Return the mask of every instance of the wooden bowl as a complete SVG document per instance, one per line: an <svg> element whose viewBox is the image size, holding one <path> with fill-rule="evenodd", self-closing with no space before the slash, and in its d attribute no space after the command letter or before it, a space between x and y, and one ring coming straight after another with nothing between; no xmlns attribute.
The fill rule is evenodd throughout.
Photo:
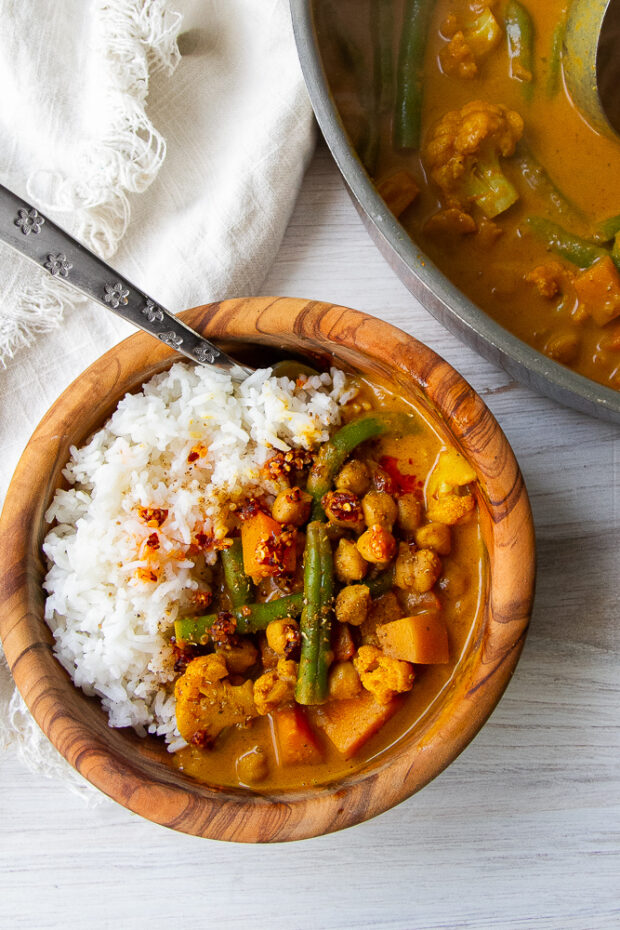
<svg viewBox="0 0 620 930"><path fill-rule="evenodd" d="M482 401L456 371L423 344L386 323L347 308L317 302L279 298L230 300L189 310L181 316L189 324L234 352L250 347L254 361L263 364L273 348L318 357L393 383L401 393L422 404L477 469L482 530L488 554L487 602L473 638L448 687L420 723L395 744L345 780L327 786L265 796L242 790L220 789L200 784L175 769L161 740L139 738L130 730L112 730L97 700L86 697L71 681L53 655L51 634L43 619L43 561L40 548L45 533L44 514L58 484L72 444L81 444L111 414L119 399L179 357L144 333L134 335L104 355L69 387L40 422L23 455L10 487L0 522L0 635L15 681L39 726L71 765L102 791L137 814L174 829L209 838L253 842L293 840L331 832L373 817L419 790L457 756L485 722L510 679L523 644L532 605L535 569L534 536L530 508L523 479L506 438Z"/></svg>

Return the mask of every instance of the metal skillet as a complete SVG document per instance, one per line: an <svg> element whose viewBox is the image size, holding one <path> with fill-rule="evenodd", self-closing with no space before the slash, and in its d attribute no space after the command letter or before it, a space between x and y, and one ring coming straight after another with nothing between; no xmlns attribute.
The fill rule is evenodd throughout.
<svg viewBox="0 0 620 930"><path fill-rule="evenodd" d="M341 172L356 207L373 240L394 271L425 308L461 340L472 346L483 356L500 365L517 381L565 405L609 421L620 423L620 392L597 383L550 359L513 335L492 319L462 293L437 267L410 237L388 209L372 183L348 137L331 93L323 66L315 18L316 0L290 0L294 31L303 72L315 114L326 141ZM595 7L599 17L591 17L590 41L600 44L614 21L612 11L620 6L620 0L574 0L574 12ZM593 80L591 67L583 73L583 81ZM603 58L597 53L594 62L599 71ZM613 133L610 122L606 128Z"/></svg>

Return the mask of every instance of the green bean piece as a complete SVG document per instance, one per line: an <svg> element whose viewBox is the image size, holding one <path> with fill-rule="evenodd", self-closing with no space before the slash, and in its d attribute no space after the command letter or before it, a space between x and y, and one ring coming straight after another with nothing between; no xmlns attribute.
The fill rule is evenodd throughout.
<svg viewBox="0 0 620 930"><path fill-rule="evenodd" d="M547 78L547 96L551 98L558 93L560 85L560 77L562 53L563 44L566 27L566 15L563 15L557 24L553 32Z"/></svg>
<svg viewBox="0 0 620 930"><path fill-rule="evenodd" d="M525 7L517 0L509 0L504 17L510 67L510 77L521 82L526 100L531 100L533 91L534 72L533 68L534 54L534 26L530 15Z"/></svg>
<svg viewBox="0 0 620 930"><path fill-rule="evenodd" d="M620 270L620 231L614 236L614 242L611 249L611 258L619 272Z"/></svg>
<svg viewBox="0 0 620 930"><path fill-rule="evenodd" d="M225 585L233 608L241 607L253 599L253 585L251 579L245 574L241 538L235 538L232 545L227 550L222 550L221 555Z"/></svg>
<svg viewBox="0 0 620 930"><path fill-rule="evenodd" d="M518 145L515 155L509 160L518 167L520 175L528 186L536 193L547 200L552 209L570 223L577 224L585 228L588 224L585 216L578 206L571 202L557 186L545 169L522 139Z"/></svg>
<svg viewBox="0 0 620 930"><path fill-rule="evenodd" d="M231 612L236 619L236 631L242 635L263 630L274 620L296 617L301 613L303 605L303 598L302 593L288 595L265 603L258 603L248 604L235 609ZM180 618L175 621L175 636L177 643L204 644L208 641L210 629L216 620L219 614L210 614L201 616Z"/></svg>
<svg viewBox="0 0 620 930"><path fill-rule="evenodd" d="M333 608L333 563L330 543L325 524L317 521L308 523L304 559L304 604L300 621L302 643L295 697L297 702L304 705L312 705L324 702L327 696L328 655L330 647L331 620Z"/></svg>
<svg viewBox="0 0 620 930"><path fill-rule="evenodd" d="M399 150L418 149L420 145L423 92L423 76L428 34L434 0L407 0L405 8L397 68L396 99L393 134L395 148Z"/></svg>
<svg viewBox="0 0 620 930"><path fill-rule="evenodd" d="M374 65L376 109L379 114L391 111L393 104L394 89L393 32L393 0L376 0L371 5L371 28L375 42L374 47Z"/></svg>
<svg viewBox="0 0 620 930"><path fill-rule="evenodd" d="M324 520L324 514L321 504L322 497L330 490L334 477L348 456L358 445L367 440L383 434L387 429L387 423L384 419L374 415L369 415L352 421L336 432L332 438L322 445L311 469L307 484L307 490L313 498L312 520Z"/></svg>
<svg viewBox="0 0 620 930"><path fill-rule="evenodd" d="M608 218L600 223L596 227L596 240L600 242L608 242L615 238L620 231L620 214Z"/></svg>
<svg viewBox="0 0 620 930"><path fill-rule="evenodd" d="M374 175L379 146L378 126L373 116L373 101L370 83L368 79L369 69L366 58L359 47L343 27L336 12L328 2L317 5L319 32L324 34L334 48L345 70L353 76L364 115L364 128L356 146L361 161L370 175Z"/></svg>
<svg viewBox="0 0 620 930"><path fill-rule="evenodd" d="M369 587L371 598L377 598L387 593L392 589L394 582L394 565L370 579L365 579L362 583Z"/></svg>
<svg viewBox="0 0 620 930"><path fill-rule="evenodd" d="M605 249L595 245L567 231L560 226L542 217L533 216L526 219L526 224L538 237L544 241L549 249L581 268L588 268L596 261L604 257L609 256L609 252Z"/></svg>

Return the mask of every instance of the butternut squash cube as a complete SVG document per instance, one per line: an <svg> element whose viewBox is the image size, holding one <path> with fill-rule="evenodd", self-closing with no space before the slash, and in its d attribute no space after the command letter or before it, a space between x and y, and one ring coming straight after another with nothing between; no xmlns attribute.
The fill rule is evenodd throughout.
<svg viewBox="0 0 620 930"><path fill-rule="evenodd" d="M437 612L427 612L415 616L405 617L377 627L376 633L380 645L386 655L415 664L443 664L449 662L449 647L447 626L444 621Z"/></svg>
<svg viewBox="0 0 620 930"><path fill-rule="evenodd" d="M402 701L397 698L384 705L378 703L369 691L363 691L360 695L350 699L333 701L316 708L314 721L323 731L338 751L347 759L355 755L366 742L376 733L401 705Z"/></svg>

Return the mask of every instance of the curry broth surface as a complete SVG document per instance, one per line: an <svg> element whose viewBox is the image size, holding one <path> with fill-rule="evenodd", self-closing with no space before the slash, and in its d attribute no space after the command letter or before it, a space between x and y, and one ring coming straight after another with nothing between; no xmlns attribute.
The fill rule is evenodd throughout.
<svg viewBox="0 0 620 930"><path fill-rule="evenodd" d="M587 235L587 228L578 229L549 212L547 202L527 185L510 159L502 159L503 170L519 192L520 200L495 220L504 232L490 248L471 235L444 242L424 234L424 223L441 208L437 192L430 187L418 152L398 153L391 147L391 116L383 116L375 181L379 181L401 167L411 171L422 188L419 198L400 218L405 228L453 283L500 324L544 354L552 354L550 347L556 337L578 331L579 343L570 367L598 382L620 390L620 342L617 321L601 328L590 318L575 318L576 305L542 297L534 286L524 280L524 275L549 260L559 261L573 271L579 270L548 251L543 243L524 228L524 220L531 215L546 216L581 236ZM569 6L565 0L526 3L535 24L535 88L531 101L525 101L521 83L510 78L505 37L479 64L479 75L469 80L442 74L438 57L445 40L440 36L441 26L450 12L458 14L467 8L466 0L438 0L431 20L426 57L421 139L439 118L475 99L502 104L520 113L525 123L524 140L561 191L584 212L590 226L620 212L620 139L612 140L593 129L576 109L562 81L553 98L546 91L553 31ZM340 113L354 144L359 141L363 114L367 112L368 88L360 93L351 70L343 68L342 56L327 29L327 18L319 35L329 81ZM369 0L317 0L317 11L338 8L338 24L349 33L357 48L364 51L369 75L372 68L369 40ZM397 23L403 18L404 0L393 0L394 18ZM494 7L500 15L507 4L501 1Z"/></svg>
<svg viewBox="0 0 620 930"><path fill-rule="evenodd" d="M452 547L450 555L443 557L443 573L436 587L449 633L450 662L444 665L417 666L413 689L402 697L402 706L351 759L344 759L318 727L311 726L324 755L322 763L280 766L271 715L252 719L246 727L232 727L222 733L210 750L188 746L174 754L175 767L201 782L224 787L243 787L262 793L324 785L351 775L368 761L385 751L421 722L454 676L461 658L481 617L486 578L486 551L482 540L478 509L466 523L452 526ZM386 388L358 379L362 389L357 400L366 400L375 409L406 413L415 416L420 430L400 438L388 435L377 440L373 457L396 457L400 473L415 475L424 485L440 451L450 446L447 436L442 434L422 409L409 403ZM239 780L236 771L236 759L259 746L267 756L269 775L259 783L250 785ZM314 710L306 708L308 718L312 726Z"/></svg>

